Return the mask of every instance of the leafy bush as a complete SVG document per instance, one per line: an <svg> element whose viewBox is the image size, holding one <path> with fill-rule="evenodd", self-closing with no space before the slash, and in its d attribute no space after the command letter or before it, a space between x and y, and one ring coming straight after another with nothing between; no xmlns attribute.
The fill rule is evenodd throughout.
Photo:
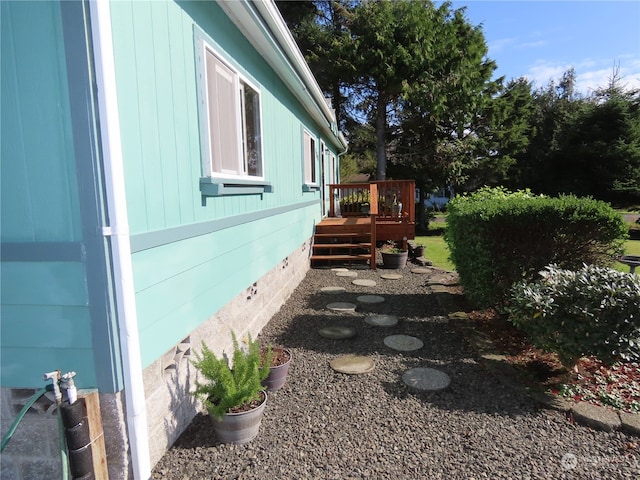
<svg viewBox="0 0 640 480"><path fill-rule="evenodd" d="M217 357L203 341L201 354L195 353L196 361L192 362L206 380L202 383L196 379L194 393L203 403L212 416L221 417L232 409L249 403L259 398L260 393L264 388L260 383L269 375L271 348L267 353L266 361L262 359L259 344L249 336L246 349L240 347L235 334L232 333L233 351L233 370L229 366L227 358Z"/></svg>
<svg viewBox="0 0 640 480"><path fill-rule="evenodd" d="M563 268L576 269L584 263L606 266L611 264L617 255L623 253L623 242L627 235L627 229L620 215L604 202L571 196L551 197L537 196L528 191L510 192L501 188L484 188L473 194L454 198L450 203L445 238L466 296L474 305L482 307L499 305L507 300L510 287L517 281L534 279L537 272L553 262Z"/></svg>
<svg viewBox="0 0 640 480"><path fill-rule="evenodd" d="M521 281L511 288L511 301L508 309L511 322L526 333L534 345L544 350L557 352L562 362L569 366L581 356L593 355L603 361L611 363L616 360L640 361L640 277L592 265L585 265L577 271L563 270L552 264L540 273L542 279L532 282Z"/></svg>

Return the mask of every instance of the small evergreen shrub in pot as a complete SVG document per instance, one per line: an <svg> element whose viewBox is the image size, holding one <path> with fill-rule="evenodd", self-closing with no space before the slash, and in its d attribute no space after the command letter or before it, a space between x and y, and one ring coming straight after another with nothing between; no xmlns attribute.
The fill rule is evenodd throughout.
<svg viewBox="0 0 640 480"><path fill-rule="evenodd" d="M592 355L609 364L619 360L634 362L640 361L640 276L625 273L592 265L585 265L577 271L563 270L551 264L540 274L541 278L533 282L523 281L513 285L508 310L511 322L527 334L531 341L539 348L557 353L564 364L571 367L579 357Z"/></svg>
<svg viewBox="0 0 640 480"><path fill-rule="evenodd" d="M232 333L233 350L232 365L229 365L228 359L223 356L219 357L203 342L200 353L195 353L196 360L192 362L201 375L195 382L194 394L203 402L211 417L216 435L222 443L246 443L254 439L258 432L267 398L262 382L269 375L271 348L265 358L261 353L259 344L249 336L246 346L240 346L236 336Z"/></svg>

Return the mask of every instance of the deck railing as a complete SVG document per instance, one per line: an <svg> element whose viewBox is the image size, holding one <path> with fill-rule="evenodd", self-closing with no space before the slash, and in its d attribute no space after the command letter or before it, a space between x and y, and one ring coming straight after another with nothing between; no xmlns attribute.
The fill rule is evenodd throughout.
<svg viewBox="0 0 640 480"><path fill-rule="evenodd" d="M329 217L365 216L372 215L377 216L377 221L415 222L415 182L411 180L386 180L369 183L347 184L329 184L331 201Z"/></svg>

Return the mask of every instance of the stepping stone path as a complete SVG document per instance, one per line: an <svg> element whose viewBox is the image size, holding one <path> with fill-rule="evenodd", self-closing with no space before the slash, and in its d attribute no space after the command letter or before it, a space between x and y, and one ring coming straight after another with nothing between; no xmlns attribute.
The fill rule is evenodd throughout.
<svg viewBox="0 0 640 480"><path fill-rule="evenodd" d="M432 276L427 282L430 285L438 285L453 286L458 285L459 279L458 274L451 272L447 272L445 273L440 273Z"/></svg>
<svg viewBox="0 0 640 480"><path fill-rule="evenodd" d="M358 273L356 272L350 271L346 270L348 271L340 271L336 272L336 275L340 277L357 277L358 275Z"/></svg>
<svg viewBox="0 0 640 480"><path fill-rule="evenodd" d="M424 391L438 391L447 388L450 383L450 377L437 369L419 367L408 370L402 376L402 380L407 386ZM375 367L373 359L363 356L345 355L334 358L330 363L330 367L337 372L352 375L370 373ZM384 344L390 348L400 351L415 351L425 346L421 339L406 335L391 335L384 338ZM343 326L330 326L319 330L320 336L330 339L344 339L353 338L356 334L355 329ZM365 318L365 322L371 325L383 327L397 325L398 318L391 315L373 315ZM327 309L339 312L355 312L356 305L345 302L335 302L327 305ZM372 304L385 302L384 297L375 295L364 295L356 297L358 302ZM346 288L330 286L321 289L321 293L332 294L344 293ZM350 277L356 277L358 273L343 269L333 269L337 276ZM355 285L372 287L376 285L376 281L364 279L353 280ZM382 274L381 278L388 280L399 280L403 275L395 274ZM433 270L426 268L414 268L411 272L417 274L430 274Z"/></svg>
<svg viewBox="0 0 640 480"><path fill-rule="evenodd" d="M324 338L331 339L347 339L355 337L356 333L355 329L347 327L341 326L333 326L329 327L326 327L319 330L319 334Z"/></svg>
<svg viewBox="0 0 640 480"><path fill-rule="evenodd" d="M362 303L373 304L381 303L385 301L384 297L379 296L375 295L363 295L357 297L357 301Z"/></svg>
<svg viewBox="0 0 640 480"><path fill-rule="evenodd" d="M430 274L434 271L433 270L428 268L419 267L411 270L412 273L417 274Z"/></svg>
<svg viewBox="0 0 640 480"><path fill-rule="evenodd" d="M374 315L365 317L365 322L370 325L375 326L385 327L389 327L397 325L398 321L398 317L390 315Z"/></svg>
<svg viewBox="0 0 640 480"><path fill-rule="evenodd" d="M346 292L346 290L344 287L332 286L329 286L321 288L321 293L330 294L340 294Z"/></svg>
<svg viewBox="0 0 640 480"><path fill-rule="evenodd" d="M334 311L345 312L354 312L356 309L356 305L351 303L343 302L334 302L336 303L331 303L327 305L327 309Z"/></svg>
<svg viewBox="0 0 640 480"><path fill-rule="evenodd" d="M426 391L437 391L442 390L448 387L450 383L450 378L445 373L435 369L418 367L420 368L412 368L403 374L402 379L407 386Z"/></svg>
<svg viewBox="0 0 640 480"><path fill-rule="evenodd" d="M357 279L352 281L353 284L360 286L364 286L371 287L376 286L376 282L374 280L364 279Z"/></svg>
<svg viewBox="0 0 640 480"><path fill-rule="evenodd" d="M417 350L423 347L424 343L419 339L415 337L406 335L393 335L385 337L383 342L387 346L395 350L402 351L412 351Z"/></svg>
<svg viewBox="0 0 640 480"><path fill-rule="evenodd" d="M330 362L330 367L337 372L354 375L355 374L362 374L371 372L374 368L374 362L371 358L363 356L345 355L346 356L341 356L334 359Z"/></svg>
<svg viewBox="0 0 640 480"><path fill-rule="evenodd" d="M337 268L332 268L331 271L336 272L343 272L350 271L346 268L340 267L335 267Z"/></svg>
<svg viewBox="0 0 640 480"><path fill-rule="evenodd" d="M387 280L398 280L402 278L403 276L399 274L381 274L381 278Z"/></svg>

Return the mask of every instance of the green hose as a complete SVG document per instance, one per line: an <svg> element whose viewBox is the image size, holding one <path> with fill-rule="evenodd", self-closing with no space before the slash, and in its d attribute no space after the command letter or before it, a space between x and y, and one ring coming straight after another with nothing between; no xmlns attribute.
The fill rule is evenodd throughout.
<svg viewBox="0 0 640 480"><path fill-rule="evenodd" d="M26 413L36 401L48 391L53 391L52 384L50 384L35 393L29 400L21 410L8 431L3 438L0 448L0 452L2 452L12 437L20 422ZM64 427L59 406L57 410L60 444L60 451L62 463L62 480L67 480L69 477L68 457L64 431Z"/></svg>
<svg viewBox="0 0 640 480"><path fill-rule="evenodd" d="M60 405L58 405L57 412L59 433L60 451L62 466L62 480L68 480L69 476L69 471L68 454L66 442L65 438L65 430L62 418L61 410Z"/></svg>
<svg viewBox="0 0 640 480"><path fill-rule="evenodd" d="M41 389L35 393L25 405L20 412L14 421L7 433L4 437L1 444L0 448L0 452L2 452L6 446L16 430L18 425L26 413L34 403L50 389L48 386Z"/></svg>

